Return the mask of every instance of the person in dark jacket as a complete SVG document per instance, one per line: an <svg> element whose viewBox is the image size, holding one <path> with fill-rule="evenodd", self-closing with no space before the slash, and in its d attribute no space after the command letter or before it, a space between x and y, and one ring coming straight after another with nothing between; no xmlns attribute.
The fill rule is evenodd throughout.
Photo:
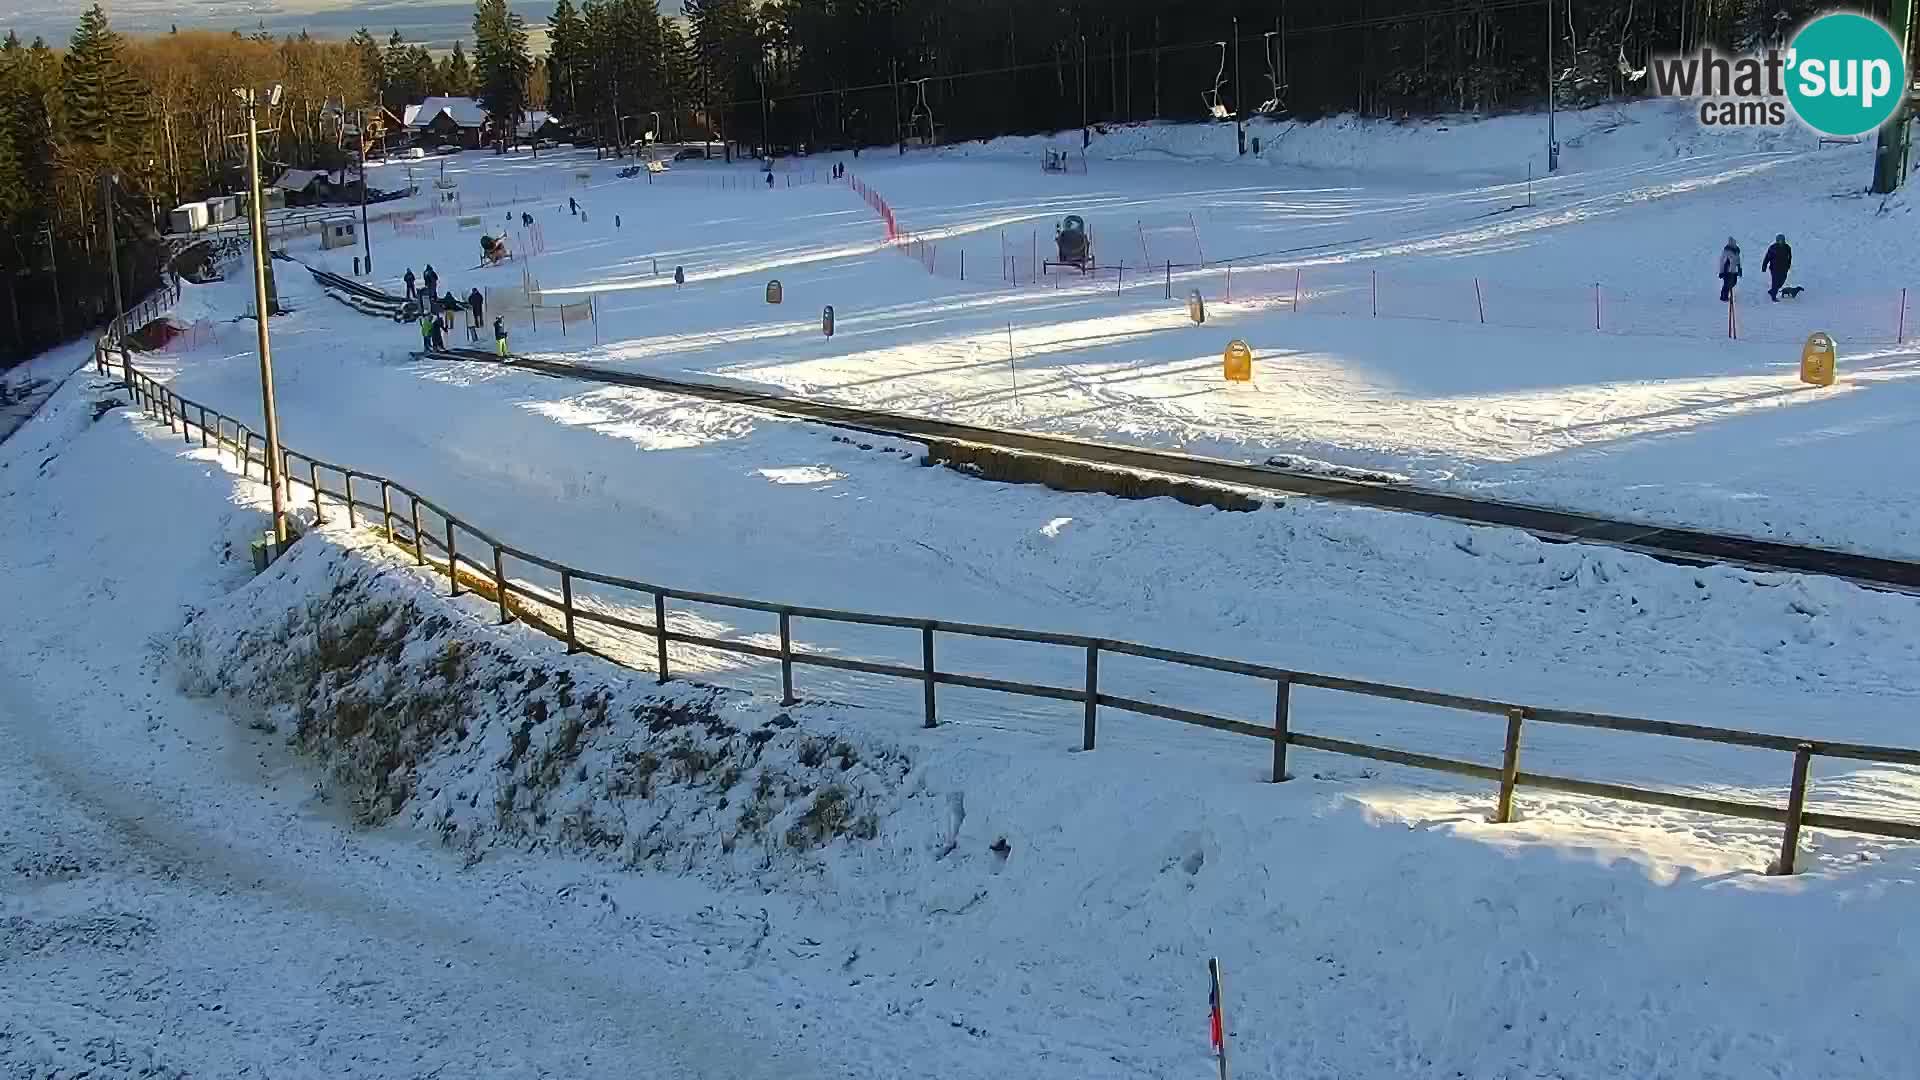
<svg viewBox="0 0 1920 1080"><path fill-rule="evenodd" d="M468 294L467 303L471 318L471 325L477 330L484 325L484 298L480 290L476 287Z"/></svg>
<svg viewBox="0 0 1920 1080"><path fill-rule="evenodd" d="M403 280L406 291L406 299L411 300L416 296L415 282L415 276L409 266L404 275Z"/></svg>
<svg viewBox="0 0 1920 1080"><path fill-rule="evenodd" d="M1785 285L1792 261L1792 251L1783 234L1777 234L1774 243L1765 251L1761 269L1770 273L1769 299L1777 302L1781 290Z"/></svg>
<svg viewBox="0 0 1920 1080"><path fill-rule="evenodd" d="M1733 291L1742 272L1739 246L1734 238L1729 237L1722 251L1717 264L1717 272L1723 284L1719 299L1723 302L1731 302Z"/></svg>
<svg viewBox="0 0 1920 1080"><path fill-rule="evenodd" d="M430 303L438 294L437 290L438 278L437 274L430 263L425 266L422 277L425 295Z"/></svg>

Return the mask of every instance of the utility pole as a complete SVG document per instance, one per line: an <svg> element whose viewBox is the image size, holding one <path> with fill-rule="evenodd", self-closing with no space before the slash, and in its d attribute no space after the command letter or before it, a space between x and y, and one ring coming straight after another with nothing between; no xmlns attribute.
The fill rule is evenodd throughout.
<svg viewBox="0 0 1920 1080"><path fill-rule="evenodd" d="M1241 156L1247 153L1245 122L1244 96L1238 18L1236 14L1232 19L1233 39L1233 50L1235 74L1235 101L1234 106L1238 151Z"/></svg>
<svg viewBox="0 0 1920 1080"><path fill-rule="evenodd" d="M265 232L264 211L259 172L259 155L255 92L250 87L233 91L244 103L247 125L249 203L253 239L254 285L257 319L257 343L260 366L267 463L271 492L273 527L277 552L289 542L286 506L286 487L283 473L272 372L268 323L270 311L268 298L266 261L269 257ZM269 104L277 105L281 91L276 85Z"/></svg>
<svg viewBox="0 0 1920 1080"><path fill-rule="evenodd" d="M100 177L103 216L105 220L107 251L113 295L115 319L125 314L119 267L113 189L117 182L117 175L107 172Z"/></svg>
<svg viewBox="0 0 1920 1080"><path fill-rule="evenodd" d="M890 91L893 101L896 142L899 154L904 155L904 141L900 119L897 64L897 59L890 59Z"/></svg>
<svg viewBox="0 0 1920 1080"><path fill-rule="evenodd" d="M1087 76L1087 48L1085 35L1081 34L1079 39L1080 45L1080 89L1082 102L1083 122L1083 150L1090 147L1090 128L1088 118Z"/></svg>
<svg viewBox="0 0 1920 1080"><path fill-rule="evenodd" d="M368 133L366 111L364 107L360 112L360 118L358 126L358 138L360 149L360 190L361 232L365 254L364 264L367 275L372 275L372 266L370 246L370 230L368 226L367 195L368 178L367 173L367 152Z"/></svg>
<svg viewBox="0 0 1920 1080"><path fill-rule="evenodd" d="M1892 115L1878 133L1874 177L1871 191L1876 194L1889 194L1901 186L1908 170L1911 140L1911 111L1912 85L1916 80L1915 72L1908 71L1909 86L1900 88L1901 98ZM1903 57L1912 58L1913 0L1894 0L1889 20L1892 33L1901 44Z"/></svg>
<svg viewBox="0 0 1920 1080"><path fill-rule="evenodd" d="M53 231L50 224L45 226L42 230L47 246L57 323L60 339L64 340L66 336L65 331L64 307L61 301L59 286L59 274L55 252Z"/></svg>
<svg viewBox="0 0 1920 1080"><path fill-rule="evenodd" d="M1559 150L1556 131L1556 79L1553 50L1555 34L1553 0L1546 0L1547 42L1546 46L1547 68L1546 72L1547 84L1548 141L1547 154L1547 170L1549 174L1557 172L1559 164Z"/></svg>

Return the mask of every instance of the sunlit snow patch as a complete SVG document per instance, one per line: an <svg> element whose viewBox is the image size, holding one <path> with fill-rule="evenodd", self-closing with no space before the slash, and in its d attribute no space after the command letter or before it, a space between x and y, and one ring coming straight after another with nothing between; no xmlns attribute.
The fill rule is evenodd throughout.
<svg viewBox="0 0 1920 1080"><path fill-rule="evenodd" d="M844 478L844 475L824 466L793 466L787 467L766 468L758 470L759 474L776 484L797 485L825 483Z"/></svg>

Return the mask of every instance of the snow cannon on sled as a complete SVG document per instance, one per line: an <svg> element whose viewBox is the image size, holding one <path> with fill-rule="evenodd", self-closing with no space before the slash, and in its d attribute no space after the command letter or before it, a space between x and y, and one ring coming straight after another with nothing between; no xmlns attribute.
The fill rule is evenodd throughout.
<svg viewBox="0 0 1920 1080"><path fill-rule="evenodd" d="M512 258L511 252L504 236L496 238L491 236L483 235L480 239L483 262L487 265L494 265Z"/></svg>
<svg viewBox="0 0 1920 1080"><path fill-rule="evenodd" d="M1090 236L1083 218L1078 215L1068 215L1056 226L1057 265L1073 267L1085 273L1095 264Z"/></svg>

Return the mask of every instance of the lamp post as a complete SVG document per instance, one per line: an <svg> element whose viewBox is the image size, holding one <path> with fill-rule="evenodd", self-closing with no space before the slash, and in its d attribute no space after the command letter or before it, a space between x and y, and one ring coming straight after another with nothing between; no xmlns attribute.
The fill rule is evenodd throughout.
<svg viewBox="0 0 1920 1080"><path fill-rule="evenodd" d="M114 305L114 315L116 320L125 314L118 258L114 196L113 191L118 181L118 174L106 173L101 176L102 206L105 225L108 258Z"/></svg>
<svg viewBox="0 0 1920 1080"><path fill-rule="evenodd" d="M1090 129L1088 113L1087 72L1087 47L1085 34L1079 36L1080 52L1080 86L1083 120L1083 150L1090 148Z"/></svg>
<svg viewBox="0 0 1920 1080"><path fill-rule="evenodd" d="M357 135L360 148L360 181L361 234L363 240L365 272L370 276L372 272L372 266L370 244L370 230L368 226L367 193L368 180L367 171L367 153L368 133L366 111L361 109Z"/></svg>
<svg viewBox="0 0 1920 1080"><path fill-rule="evenodd" d="M1244 94L1240 50L1240 37L1238 31L1238 18L1236 14L1232 21L1233 32L1235 79L1235 103L1234 107L1238 152L1242 156L1247 152L1245 126Z"/></svg>
<svg viewBox="0 0 1920 1080"><path fill-rule="evenodd" d="M1554 67L1554 0L1546 0L1547 26L1547 43L1546 47L1547 65L1547 110L1548 128L1547 173L1557 173L1559 161L1559 148L1556 133L1556 79Z"/></svg>
<svg viewBox="0 0 1920 1080"><path fill-rule="evenodd" d="M268 321L267 266L268 253L258 164L259 154L255 92L249 87L232 91L244 104L247 126L249 201L253 240L254 284L257 319L257 343L260 367L268 476L271 490L273 527L277 553L289 540L286 506L286 490L281 457L271 361ZM276 107L282 93L277 84L270 95L269 107Z"/></svg>

